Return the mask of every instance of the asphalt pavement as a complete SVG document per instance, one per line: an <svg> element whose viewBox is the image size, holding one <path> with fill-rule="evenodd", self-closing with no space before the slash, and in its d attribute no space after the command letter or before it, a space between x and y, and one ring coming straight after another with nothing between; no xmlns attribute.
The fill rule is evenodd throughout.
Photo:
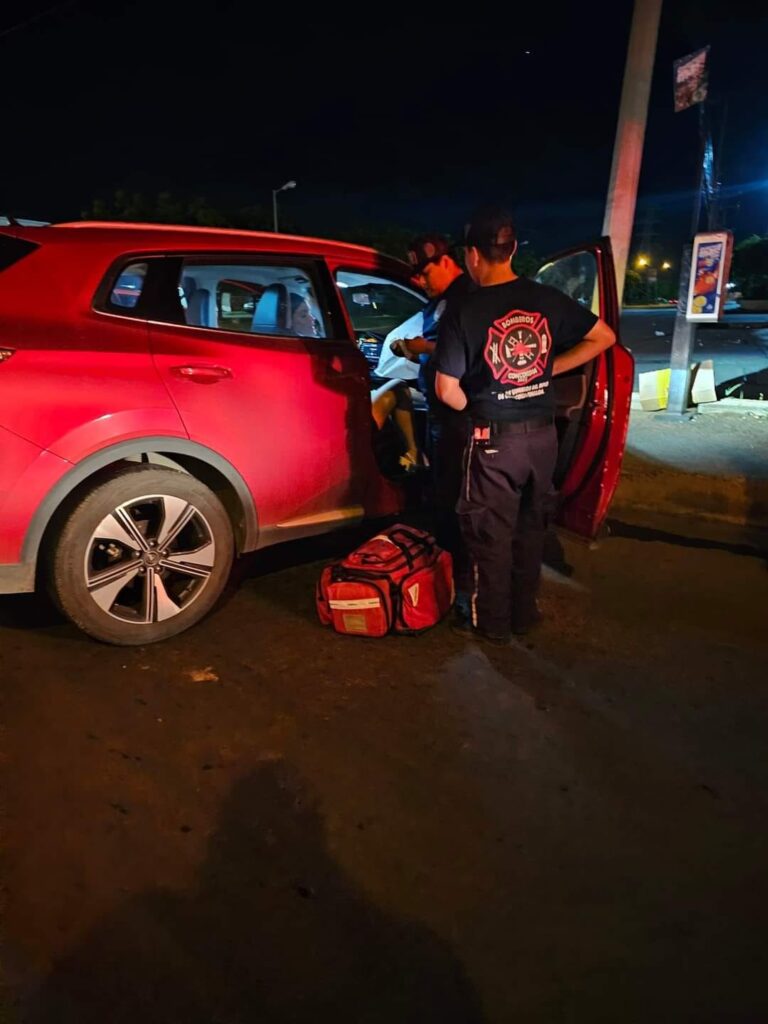
<svg viewBox="0 0 768 1024"><path fill-rule="evenodd" d="M768 399L768 317L764 314L729 314L717 325L698 325L692 361L699 362L710 358L714 361L715 381L720 396L733 393L742 397L757 398L764 394ZM656 309L630 309L623 312L621 320L621 340L634 354L636 365L635 390L638 389L637 375L641 372L661 369L669 366L675 315L674 307L661 307ZM744 377L747 384L739 386Z"/></svg>
<svg viewBox="0 0 768 1024"><path fill-rule="evenodd" d="M565 541L573 576L547 575L543 595L544 623L530 639L499 651L453 636L445 623L419 638L346 639L318 626L312 591L324 560L354 543L349 535L285 546L243 562L227 599L205 622L174 640L146 649L115 649L91 642L30 597L0 599L0 654L4 731L6 1020L34 1024L250 1024L276 1022L631 1024L749 1024L767 1019L768 839L766 553L731 540L697 541L665 526L636 527L614 520L612 535L593 550Z"/></svg>

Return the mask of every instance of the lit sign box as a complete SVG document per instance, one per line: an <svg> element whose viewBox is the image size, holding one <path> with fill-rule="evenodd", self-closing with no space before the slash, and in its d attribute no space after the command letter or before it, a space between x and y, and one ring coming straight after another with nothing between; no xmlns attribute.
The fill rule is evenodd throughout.
<svg viewBox="0 0 768 1024"><path fill-rule="evenodd" d="M696 234L693 245L690 284L686 307L686 317L689 321L702 322L718 320L721 315L729 275L733 243L732 232Z"/></svg>
<svg viewBox="0 0 768 1024"><path fill-rule="evenodd" d="M706 100L708 92L708 56L711 47L707 46L674 62L674 106L675 112L680 112Z"/></svg>

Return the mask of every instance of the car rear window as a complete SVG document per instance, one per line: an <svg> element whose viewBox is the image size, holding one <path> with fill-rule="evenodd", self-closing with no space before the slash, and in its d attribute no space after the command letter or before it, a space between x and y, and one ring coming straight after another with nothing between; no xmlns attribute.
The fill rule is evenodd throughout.
<svg viewBox="0 0 768 1024"><path fill-rule="evenodd" d="M128 265L121 270L110 292L108 301L110 306L119 310L135 308L141 296L148 267L147 262L137 262Z"/></svg>
<svg viewBox="0 0 768 1024"><path fill-rule="evenodd" d="M0 272L4 271L34 251L39 247L37 244L5 235L0 234Z"/></svg>

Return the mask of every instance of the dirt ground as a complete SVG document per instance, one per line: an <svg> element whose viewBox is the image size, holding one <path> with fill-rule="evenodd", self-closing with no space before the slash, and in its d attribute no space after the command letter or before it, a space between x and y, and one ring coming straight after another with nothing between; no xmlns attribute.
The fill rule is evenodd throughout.
<svg viewBox="0 0 768 1024"><path fill-rule="evenodd" d="M547 574L542 597L547 620L531 638L505 649L485 649L440 627L419 638L372 640L340 637L318 626L312 592L323 559L350 546L349 538L299 544L249 559L223 605L203 624L170 642L142 649L114 649L91 642L29 597L0 600L0 666L4 707L4 948L8 1020L52 1024L260 1024L264 1022L475 1022L743 1024L768 1020L766 933L768 929L768 756L768 576L764 554L723 541L714 544L614 523L614 534L595 550L565 541L573 576Z"/></svg>

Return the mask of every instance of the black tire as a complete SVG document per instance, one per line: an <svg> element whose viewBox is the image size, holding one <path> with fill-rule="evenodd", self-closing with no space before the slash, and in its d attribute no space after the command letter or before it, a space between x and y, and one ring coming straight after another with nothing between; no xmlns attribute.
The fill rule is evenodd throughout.
<svg viewBox="0 0 768 1024"><path fill-rule="evenodd" d="M69 619L90 636L107 643L128 646L149 644L174 636L196 623L213 607L227 583L233 560L233 531L227 513L215 494L189 474L148 464L124 468L85 494L67 515L52 543L49 566L49 589L58 606ZM147 536L129 547L123 540L105 540L104 523L117 523L116 537L120 536L120 524L126 524L126 513L130 518L127 530L122 529L122 536L136 538L135 526ZM170 524L174 510L183 509L176 522L190 516L171 546L162 549L166 521ZM128 581L111 602L111 593L123 577ZM105 587L101 580L110 572L116 581ZM153 521L157 540L151 541Z"/></svg>

